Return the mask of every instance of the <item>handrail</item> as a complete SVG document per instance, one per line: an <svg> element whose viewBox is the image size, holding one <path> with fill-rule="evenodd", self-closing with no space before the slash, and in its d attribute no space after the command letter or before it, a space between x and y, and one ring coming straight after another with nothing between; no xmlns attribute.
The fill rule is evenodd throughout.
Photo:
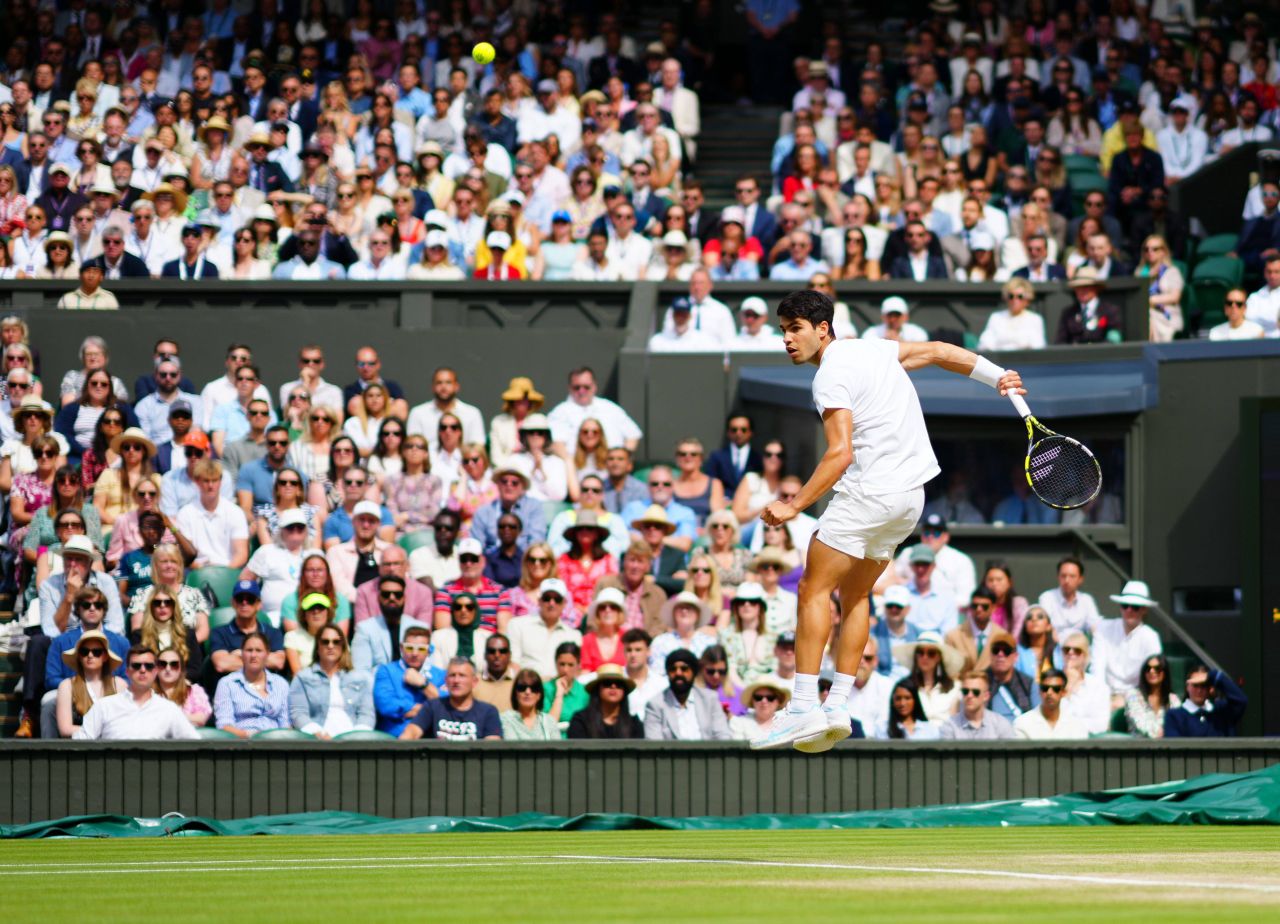
<svg viewBox="0 0 1280 924"><path fill-rule="evenodd" d="M1154 615L1157 623L1186 647L1205 665L1214 670L1222 670L1221 666L1195 640L1191 635L1158 605L1148 608L1149 614ZM1124 582L1134 579L1123 567L1082 529L1075 527L1071 531L1075 539L1087 548L1111 571Z"/></svg>

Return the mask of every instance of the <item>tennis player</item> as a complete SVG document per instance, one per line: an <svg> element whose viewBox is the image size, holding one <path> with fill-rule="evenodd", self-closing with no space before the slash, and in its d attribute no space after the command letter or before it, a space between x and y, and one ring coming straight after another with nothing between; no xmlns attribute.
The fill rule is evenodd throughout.
<svg viewBox="0 0 1280 924"><path fill-rule="evenodd" d="M825 751L852 732L847 705L869 630L869 592L900 544L912 533L924 507L924 484L941 472L928 437L919 399L906 372L932 365L975 379L1003 394L1024 394L1020 375L962 348L941 342L834 339L832 330L834 307L830 297L815 291L799 291L784 297L777 312L786 350L793 363L818 366L812 386L813 401L822 419L827 447L812 475L792 501L774 501L763 510L762 519L771 526L788 522L834 487L835 496L823 514L809 549L799 589L795 687L788 708L776 714L769 734L752 745L753 749L790 745L807 752ZM829 598L838 589L843 613L834 681L823 705L818 700L818 675L830 628Z"/></svg>

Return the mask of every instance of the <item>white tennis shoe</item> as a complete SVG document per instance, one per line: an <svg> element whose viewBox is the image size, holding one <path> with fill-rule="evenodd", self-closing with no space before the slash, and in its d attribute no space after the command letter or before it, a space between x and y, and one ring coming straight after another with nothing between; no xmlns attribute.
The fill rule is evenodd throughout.
<svg viewBox="0 0 1280 924"><path fill-rule="evenodd" d="M794 745L796 750L810 754L822 753L832 748L835 744L851 735L851 716L845 706L830 708L824 706L822 711L826 719L827 726L821 733L808 737L795 740Z"/></svg>
<svg viewBox="0 0 1280 924"><path fill-rule="evenodd" d="M775 714L768 735L751 743L751 749L762 749L779 748L806 739L816 737L825 737L828 732L829 720L821 707L816 705L802 712L793 712L784 709Z"/></svg>

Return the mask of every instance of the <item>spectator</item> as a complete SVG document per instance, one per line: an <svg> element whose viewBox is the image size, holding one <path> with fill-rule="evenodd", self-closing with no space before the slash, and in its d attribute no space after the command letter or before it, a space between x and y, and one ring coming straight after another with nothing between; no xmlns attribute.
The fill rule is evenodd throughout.
<svg viewBox="0 0 1280 924"><path fill-rule="evenodd" d="M910 322L907 301L899 296L889 296L882 301L880 309L882 323L868 328L862 333L862 339L878 339L897 340L905 342L924 342L930 339L928 334L922 327Z"/></svg>
<svg viewBox="0 0 1280 924"><path fill-rule="evenodd" d="M501 713L503 738L509 740L531 740L540 741L559 740L560 734L557 720L547 711L546 692L543 682L537 672L526 668L518 672L510 684L509 709Z"/></svg>
<svg viewBox="0 0 1280 924"><path fill-rule="evenodd" d="M960 626L949 631L945 637L946 642L965 656L964 671L986 671L990 665L992 656L988 650L990 635L1000 626L991 624L995 602L995 594L985 586L974 591L970 598L967 617Z"/></svg>
<svg viewBox="0 0 1280 924"><path fill-rule="evenodd" d="M878 641L873 637L869 637L860 658L859 664L846 705L851 717L859 723L863 729L873 729L886 725L892 692L892 680L877 670L879 659Z"/></svg>
<svg viewBox="0 0 1280 924"><path fill-rule="evenodd" d="M62 296L59 300L56 307L60 309L91 310L118 309L120 305L113 293L100 287L104 276L103 268L99 263L89 260L79 266L80 287Z"/></svg>
<svg viewBox="0 0 1280 924"><path fill-rule="evenodd" d="M242 568L248 560L248 530L241 510L225 497L222 489L225 483L222 467L216 460L201 459L194 467L193 474L199 493L198 499L182 507L174 521L182 533L188 537L196 552L195 568L208 566Z"/></svg>
<svg viewBox="0 0 1280 924"><path fill-rule="evenodd" d="M460 530L460 516L455 510L442 510L437 515L432 525L433 539L415 549L409 556L409 573L416 582L429 584L433 588L441 587L450 582L457 580L461 573L458 560L457 541Z"/></svg>
<svg viewBox="0 0 1280 924"><path fill-rule="evenodd" d="M1230 737L1236 735L1236 728L1247 707L1248 697L1225 672L1197 664L1188 669L1186 681L1186 698L1179 707L1167 709L1164 718L1164 737Z"/></svg>
<svg viewBox="0 0 1280 924"><path fill-rule="evenodd" d="M1018 738L1033 740L1076 740L1088 737L1088 731L1081 720L1062 708L1064 692L1067 686L1067 676L1061 671L1052 667L1043 673L1039 683L1041 701L1038 707L1022 714L1013 723Z"/></svg>
<svg viewBox="0 0 1280 924"><path fill-rule="evenodd" d="M1039 704L1036 679L1018 669L1019 653L1015 637L1002 628L995 628L989 633L986 649L989 653L990 665L987 671L988 688L991 692L990 709L1012 722Z"/></svg>
<svg viewBox="0 0 1280 924"><path fill-rule="evenodd" d="M283 670L286 662L282 636L279 630L258 619L261 606L261 589L254 581L237 581L233 588L232 598L235 614L233 621L212 630L209 637L210 658L206 664L211 668L214 681L241 669L244 664L241 654L243 643L249 635L260 635L266 643L269 651L265 656L265 667L278 671Z"/></svg>
<svg viewBox="0 0 1280 924"><path fill-rule="evenodd" d="M1029 308L1035 297L1033 285L1024 278L1013 278L1004 284L1002 294L1008 308L990 314L978 344L978 350L985 351L1043 349L1046 345L1044 323L1044 317Z"/></svg>
<svg viewBox="0 0 1280 924"><path fill-rule="evenodd" d="M455 594L450 604L448 623L435 631L433 654L436 660L446 662L451 657L465 657L478 664L480 652L484 649L493 633L479 624L479 601L476 595L468 592Z"/></svg>
<svg viewBox="0 0 1280 924"><path fill-rule="evenodd" d="M271 646L276 644L260 632L252 630L245 633L235 657L240 665L218 681L214 702L215 723L218 728L245 740L264 730L289 727L290 694L288 681L270 670ZM239 603L237 609L237 623L241 620Z"/></svg>
<svg viewBox="0 0 1280 924"><path fill-rule="evenodd" d="M158 679L156 688L159 693L182 708L183 713L195 728L204 727L213 713L212 706L203 687L188 680L188 666L185 653L171 648L163 648L159 653L157 661L158 667Z"/></svg>
<svg viewBox="0 0 1280 924"><path fill-rule="evenodd" d="M73 735L80 740L124 740L197 739L198 735L180 707L163 696L154 693L157 676L157 656L149 649L142 646L133 646L125 660L128 689L99 700L85 713L82 726Z"/></svg>
<svg viewBox="0 0 1280 924"><path fill-rule="evenodd" d="M200 394L200 400L202 417L198 423L200 429L207 431L211 428L214 412L222 405L237 401L236 372L239 368L252 364L253 360L251 351L248 346L242 343L233 343L227 348L224 362L225 370L224 374L205 385ZM270 395L266 387L259 383L252 393L252 397L270 401Z"/></svg>
<svg viewBox="0 0 1280 924"><path fill-rule="evenodd" d="M1129 690L1125 695L1124 716L1127 729L1131 735L1148 738L1160 738L1164 736L1165 717L1171 709L1178 709L1182 702L1177 694L1171 692L1171 677L1167 659L1160 653L1146 658L1136 689Z"/></svg>
<svg viewBox="0 0 1280 924"><path fill-rule="evenodd" d="M310 593L303 597L299 604L302 615L302 625L287 632L284 637L284 645L289 675L295 676L314 661L316 649L316 636L320 630L333 621L334 606L331 598L321 593Z"/></svg>
<svg viewBox="0 0 1280 924"><path fill-rule="evenodd" d="M674 649L664 659L669 688L648 703L644 723L645 737L649 739L670 740L727 740L731 737L725 714L715 693L705 688L695 687L694 683L699 671L697 656L687 649Z"/></svg>
<svg viewBox="0 0 1280 924"><path fill-rule="evenodd" d="M1183 319L1180 304L1185 283L1181 273L1173 264L1169 246L1162 237L1151 235L1142 243L1142 259L1135 273L1140 278L1146 278L1148 287L1149 323L1149 334L1151 342L1170 342L1175 334L1183 330Z"/></svg>
<svg viewBox="0 0 1280 924"><path fill-rule="evenodd" d="M1038 599L1039 605L1047 611L1054 631L1059 638L1064 638L1069 632L1080 631L1096 632L1101 628L1102 619L1093 596L1080 590L1085 580L1084 562L1072 557L1065 557L1058 562L1057 571L1058 587L1043 592Z"/></svg>
<svg viewBox="0 0 1280 924"><path fill-rule="evenodd" d="M1209 339L1216 341L1245 340L1255 340L1265 336L1264 327L1246 317L1247 295L1244 289L1231 289L1226 293L1223 310L1227 320L1223 323L1210 328Z"/></svg>
<svg viewBox="0 0 1280 924"><path fill-rule="evenodd" d="M1201 130L1190 124L1191 115L1197 108L1194 98L1188 95L1181 95L1173 99L1169 104L1170 123L1156 134L1157 143L1166 176L1166 184L1172 184L1197 172L1205 163L1208 152L1208 136Z"/></svg>
<svg viewBox="0 0 1280 924"><path fill-rule="evenodd" d="M945 740L986 740L1015 738L1013 725L1002 716L986 708L990 701L989 679L984 671L970 670L962 674L960 679L962 700L962 709L943 723L940 728L940 737Z"/></svg>
<svg viewBox="0 0 1280 924"><path fill-rule="evenodd" d="M412 718L400 736L402 740L415 740L424 737L456 741L501 739L502 731L498 710L490 704L478 701L473 696L477 673L469 660L457 656L448 663L446 681L448 696L427 701L422 711Z"/></svg>
<svg viewBox="0 0 1280 924"><path fill-rule="evenodd" d="M908 670L930 721L937 723L947 720L959 706L960 694L954 680L962 671L964 656L945 642L938 632L931 630L921 632L914 643L894 644L893 649L894 659Z"/></svg>
<svg viewBox="0 0 1280 924"><path fill-rule="evenodd" d="M728 720L732 739L751 741L759 740L766 736L774 715L785 707L790 698L790 691L764 678L748 685L742 690L740 702L749 711L744 715L735 715Z"/></svg>
<svg viewBox="0 0 1280 924"><path fill-rule="evenodd" d="M1055 342L1059 344L1073 344L1111 342L1119 342L1124 338L1120 309L1114 305L1100 300L1105 281L1092 266L1081 266L1068 284L1076 296L1076 304L1064 311L1060 318Z"/></svg>
<svg viewBox="0 0 1280 924"><path fill-rule="evenodd" d="M1137 686L1141 678L1142 667L1151 656L1161 654L1162 646L1158 633L1144 623L1148 608L1157 604L1150 596L1146 583L1141 581L1127 581L1119 595L1111 595L1110 599L1120 605L1121 615L1120 619L1103 619L1094 630L1094 642L1105 647L1105 679L1114 697L1124 697Z"/></svg>
<svg viewBox="0 0 1280 924"><path fill-rule="evenodd" d="M404 614L430 626L433 621L434 595L432 586L428 583L408 580L409 556L400 546L392 544L383 549L378 568L378 578L396 577L405 583L405 595L401 601ZM357 624L375 616L385 608L386 602L382 599L377 580L368 580L357 586L354 611Z"/></svg>
<svg viewBox="0 0 1280 924"><path fill-rule="evenodd" d="M650 658L650 668L658 671L667 661L668 655L676 651L690 652L695 656L700 656L710 647L716 644L716 636L700 630L713 625L715 621L715 615L709 606L690 590L685 590L672 597L665 603L661 612L661 619L667 631L653 639Z"/></svg>
<svg viewBox="0 0 1280 924"><path fill-rule="evenodd" d="M330 548L327 553L336 591L351 604L356 601L356 587L377 576L380 558L389 543L377 536L382 524L383 510L378 504L365 500L356 504L352 512L353 535L351 539Z"/></svg>
<svg viewBox="0 0 1280 924"><path fill-rule="evenodd" d="M510 642L506 635L496 634L487 638L484 643L484 667L480 675L475 691L476 698L497 707L506 707L511 701L514 682L518 670L511 663L511 651Z"/></svg>
<svg viewBox="0 0 1280 924"><path fill-rule="evenodd" d="M483 442L485 433L483 418L478 408L464 402L458 397L460 387L456 371L446 367L435 369L432 379L433 400L414 407L408 417L407 434L426 436L433 452L438 448L439 436L439 423L444 415L451 414L462 423L462 440L469 443Z"/></svg>
<svg viewBox="0 0 1280 924"><path fill-rule="evenodd" d="M156 653L168 650L176 651L182 658L189 672L189 680L199 679L204 658L203 650L197 636L194 615L188 616L181 608L181 588L164 584L156 584L144 595L141 624L129 633L130 643L144 645Z"/></svg>
<svg viewBox="0 0 1280 924"><path fill-rule="evenodd" d="M1105 732L1109 726L1111 711L1111 696L1102 672L1103 652L1099 658L1099 670L1090 672L1091 648L1088 638L1081 632L1073 632L1063 637L1061 644L1067 685L1062 704L1065 711L1079 719L1091 735Z"/></svg>
<svg viewBox="0 0 1280 924"><path fill-rule="evenodd" d="M404 440L402 451L403 460L401 471L388 474L382 479L387 508L382 510L383 524L379 534L390 540L396 532L406 534L427 528L445 503L446 481L453 478L447 471L443 479L432 472L432 465L427 441L424 436L415 433ZM354 482L365 481L364 494L368 494L367 477L354 468L343 475Z"/></svg>
<svg viewBox="0 0 1280 924"><path fill-rule="evenodd" d="M497 488L498 498L477 510L472 520L470 531L471 537L479 543L482 550L494 548L498 543L497 523L502 514L511 513L518 517L523 527L518 543L523 550L546 535L546 521L541 502L529 495L530 482L529 477L524 470L509 464L494 472L493 478Z"/></svg>
<svg viewBox="0 0 1280 924"><path fill-rule="evenodd" d="M830 273L830 268L824 260L812 258L813 238L807 231L793 231L788 238L787 251L789 255L787 259L774 264L769 273L770 280L791 281L806 281L815 273Z"/></svg>
<svg viewBox="0 0 1280 924"><path fill-rule="evenodd" d="M312 664L294 677L290 686L289 703L293 727L326 741L351 730L372 730L376 721L373 691L373 678L366 670L353 669L351 653L345 633L335 625L327 625L316 634L316 656Z"/></svg>
<svg viewBox="0 0 1280 924"><path fill-rule="evenodd" d="M1246 270L1255 273L1265 268L1265 264L1280 255L1280 184L1270 180L1263 180L1259 185L1262 204L1261 213L1245 221L1239 233L1235 252L1244 262Z"/></svg>
<svg viewBox="0 0 1280 924"><path fill-rule="evenodd" d="M134 409L142 428L150 439L158 445L172 441L174 434L169 421L180 401L185 403L187 415L202 416L200 398L184 388L181 361L178 357L165 354L156 358L153 377L141 378L135 385L135 393L140 393L142 383L146 383L149 392L139 399Z"/></svg>
<svg viewBox="0 0 1280 924"><path fill-rule="evenodd" d="M564 642L582 643L581 632L563 623L564 606L572 598L564 582L556 578L548 578L542 582L538 593L539 613L512 618L505 631L510 641L512 662L521 667L535 669L545 680L556 675L555 653Z"/></svg>
<svg viewBox="0 0 1280 924"><path fill-rule="evenodd" d="M578 679L581 673L581 649L577 642L567 641L559 644L555 649L555 678L544 680L545 696L544 707L557 724L558 731L563 735L574 715L587 706L589 699L588 693Z"/></svg>
<svg viewBox="0 0 1280 924"><path fill-rule="evenodd" d="M635 681L628 676L622 667L615 664L603 664L599 669L594 679L587 684L585 689L590 696L590 703L584 708L576 712L570 721L567 736L572 739L637 739L645 737L644 726L640 719L631 714L627 704L627 698L636 688Z"/></svg>
<svg viewBox="0 0 1280 924"><path fill-rule="evenodd" d="M115 675L124 663L124 656L114 651L114 643L100 630L87 630L77 638L74 645L61 652L59 661L72 671L56 686L55 709L57 726L50 728L47 722L42 729L42 738L75 737L81 729L84 717L96 703L105 697L116 695L123 686Z"/></svg>
<svg viewBox="0 0 1280 924"><path fill-rule="evenodd" d="M1024 265L1013 270L1011 277L1015 279L1022 279L1032 283L1040 283L1067 280L1067 271L1063 266L1050 258L1049 238L1043 233L1033 233L1027 236L1023 245L1027 259Z"/></svg>
<svg viewBox="0 0 1280 924"><path fill-rule="evenodd" d="M889 708L884 725L876 729L875 737L885 739L913 740L922 741L937 740L940 736L939 725L928 720L917 689L910 679L902 679L895 684L890 695Z"/></svg>
<svg viewBox="0 0 1280 924"><path fill-rule="evenodd" d="M482 547L475 538L467 538L458 543L457 547L460 575L457 580L445 584L436 592L435 601L436 625L446 623L451 610L451 601L457 594L466 593L475 596L479 602L481 625L489 631L505 631L507 622L511 617L511 593L506 589L483 575L486 563Z"/></svg>
<svg viewBox="0 0 1280 924"><path fill-rule="evenodd" d="M950 632L956 623L956 599L949 587L935 583L933 579L936 568L936 554L928 545L922 544L911 548L908 560L912 577L906 586L911 596L912 623L918 631Z"/></svg>
<svg viewBox="0 0 1280 924"><path fill-rule="evenodd" d="M921 221L909 221L903 231L908 251L903 255L895 257L889 265L888 274L891 279L912 279L918 282L934 279L947 279L949 275L943 257L930 252L931 233Z"/></svg>
<svg viewBox="0 0 1280 924"><path fill-rule="evenodd" d="M625 657L622 633L624 627L626 599L622 591L616 588L605 587L600 589L588 608L583 627L587 630L582 643L582 669L588 673L595 673L602 665L611 664L621 668L625 663Z"/></svg>
<svg viewBox="0 0 1280 924"><path fill-rule="evenodd" d="M1276 337L1277 323L1280 319L1280 252L1265 259L1263 267L1264 284L1261 288L1250 294L1246 307L1245 317L1261 326L1268 337ZM1280 202L1280 185L1276 199Z"/></svg>

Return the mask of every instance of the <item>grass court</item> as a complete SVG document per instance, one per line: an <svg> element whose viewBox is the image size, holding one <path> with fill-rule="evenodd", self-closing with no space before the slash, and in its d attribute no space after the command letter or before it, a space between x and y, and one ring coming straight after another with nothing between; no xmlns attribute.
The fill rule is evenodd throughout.
<svg viewBox="0 0 1280 924"><path fill-rule="evenodd" d="M1275 921L1280 910L1280 830L1244 827L1059 828L820 831L543 833L12 841L0 844L0 904L9 920L40 922L169 919L187 922L338 921L659 921L1000 921L1195 922Z"/></svg>

